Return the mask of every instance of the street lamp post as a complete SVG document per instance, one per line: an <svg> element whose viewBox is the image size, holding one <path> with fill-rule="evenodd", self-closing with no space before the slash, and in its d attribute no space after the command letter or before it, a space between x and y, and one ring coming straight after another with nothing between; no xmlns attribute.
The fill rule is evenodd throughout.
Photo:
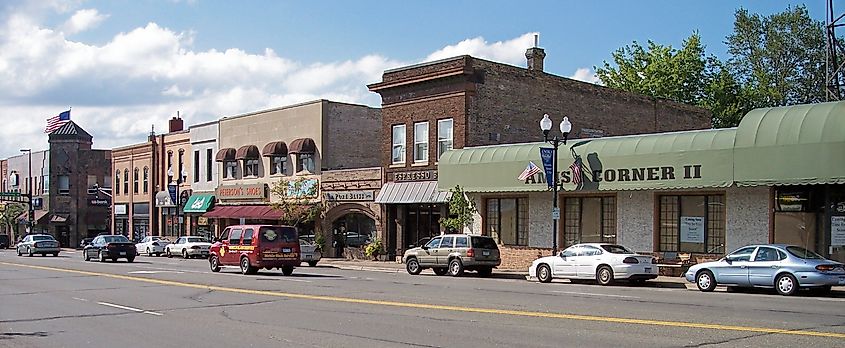
<svg viewBox="0 0 845 348"><path fill-rule="evenodd" d="M32 163L32 156L31 149L21 149L20 152L28 154L28 193L29 197L28 212L28 233L32 233L34 222L34 211L32 199L33 199L33 194Z"/></svg>
<svg viewBox="0 0 845 348"><path fill-rule="evenodd" d="M545 142L550 143L553 147L553 180L552 184L553 188L552 232L552 253L557 254L557 221L559 220L560 212L558 206L558 188L559 184L558 167L558 148L561 144L566 145L567 139L572 127L568 117L564 117L559 126L560 131L562 134L562 139L556 135L550 139L549 134L553 123L548 114L544 114L543 118L540 122L540 127L543 132Z"/></svg>
<svg viewBox="0 0 845 348"><path fill-rule="evenodd" d="M175 222L173 224L176 229L177 236L181 236L181 222L179 221L180 213L179 215L180 201L179 188L180 184L184 182L184 180L187 176L187 172L183 170L179 175L174 177L174 173L171 167L168 171L168 176L172 177L175 179L168 184L171 186L175 186L174 191L175 189L174 210L174 218Z"/></svg>

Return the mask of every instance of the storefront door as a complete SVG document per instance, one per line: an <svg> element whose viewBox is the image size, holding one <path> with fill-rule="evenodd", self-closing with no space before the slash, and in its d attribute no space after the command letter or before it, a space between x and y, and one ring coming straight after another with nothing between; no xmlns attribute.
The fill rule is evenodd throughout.
<svg viewBox="0 0 845 348"><path fill-rule="evenodd" d="M440 206L435 204L413 204L415 205L407 205L404 230L405 232L405 241L407 245L416 244L423 238L429 238L440 235L440 228L439 223L440 215Z"/></svg>
<svg viewBox="0 0 845 348"><path fill-rule="evenodd" d="M845 185L808 185L802 186L776 187L775 191L774 234L774 242L779 243L797 245L816 252L835 261L845 262Z"/></svg>

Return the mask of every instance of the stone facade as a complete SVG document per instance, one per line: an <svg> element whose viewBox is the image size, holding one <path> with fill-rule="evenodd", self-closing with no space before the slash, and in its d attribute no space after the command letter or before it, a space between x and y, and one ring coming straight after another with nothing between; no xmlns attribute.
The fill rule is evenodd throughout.
<svg viewBox="0 0 845 348"><path fill-rule="evenodd" d="M769 243L770 224L769 220L770 212L769 204L771 200L769 187L729 187L726 192L726 240L725 251L730 252L748 244Z"/></svg>
<svg viewBox="0 0 845 348"><path fill-rule="evenodd" d="M336 248L341 245L334 243L337 235L334 231L335 222L350 214L361 214L373 220L375 228L375 233L373 237L383 241L387 238L383 230L383 214L380 205L375 203L374 199L382 185L382 169L378 167L369 168L323 171L320 185L323 198L326 203L326 210L321 221L321 231L333 231L333 233L324 233L325 239L324 251L326 256L344 256L348 258L355 258L359 256L361 250L348 250L342 251Z"/></svg>
<svg viewBox="0 0 845 348"><path fill-rule="evenodd" d="M654 243L654 235L655 231L654 222L654 192L650 191L636 191L622 191L616 193L617 203L617 242L639 252L650 252L655 250Z"/></svg>

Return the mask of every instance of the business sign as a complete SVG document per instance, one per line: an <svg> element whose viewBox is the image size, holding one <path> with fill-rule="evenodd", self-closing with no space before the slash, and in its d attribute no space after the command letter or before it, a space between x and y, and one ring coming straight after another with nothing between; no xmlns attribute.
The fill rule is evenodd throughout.
<svg viewBox="0 0 845 348"><path fill-rule="evenodd" d="M375 195L375 190L357 190L355 191L325 191L324 193L326 201L374 201Z"/></svg>
<svg viewBox="0 0 845 348"><path fill-rule="evenodd" d="M110 206L111 202L109 200L105 199L90 199L88 203L89 203L90 206Z"/></svg>
<svg viewBox="0 0 845 348"><path fill-rule="evenodd" d="M424 170L420 171L410 171L398 172L394 173L394 182L402 182L425 181L432 181L438 179L436 170Z"/></svg>
<svg viewBox="0 0 845 348"><path fill-rule="evenodd" d="M581 181L588 180L595 183L604 182L627 182L650 181L666 181L679 179L688 180L693 180L702 179L702 165L696 164L677 167L675 166L661 166L630 168L611 168L600 170L585 170ZM552 177L545 178L539 174L526 178L524 184L535 184L551 182ZM560 185L572 183L572 175L570 170L559 170L559 181ZM547 176L551 173L551 169L546 169Z"/></svg>
<svg viewBox="0 0 845 348"><path fill-rule="evenodd" d="M680 220L681 225L680 232L680 241L683 243L704 243L704 217L692 217L682 216Z"/></svg>
<svg viewBox="0 0 845 348"><path fill-rule="evenodd" d="M114 206L114 214L117 215L127 215L127 205L125 204L117 204L115 205Z"/></svg>
<svg viewBox="0 0 845 348"><path fill-rule="evenodd" d="M218 187L215 195L219 200L250 199L265 199L267 196L264 184L254 184L252 185L227 185Z"/></svg>
<svg viewBox="0 0 845 348"><path fill-rule="evenodd" d="M553 180L554 176L553 164L554 148L540 148L540 155L545 175L546 181L548 184L549 188L553 188L554 182Z"/></svg>
<svg viewBox="0 0 845 348"><path fill-rule="evenodd" d="M304 179L300 180L291 180L287 181L287 188L286 197L297 198L316 197L318 194L318 187L319 181L316 179Z"/></svg>
<svg viewBox="0 0 845 348"><path fill-rule="evenodd" d="M831 216L831 246L845 246L845 216Z"/></svg>

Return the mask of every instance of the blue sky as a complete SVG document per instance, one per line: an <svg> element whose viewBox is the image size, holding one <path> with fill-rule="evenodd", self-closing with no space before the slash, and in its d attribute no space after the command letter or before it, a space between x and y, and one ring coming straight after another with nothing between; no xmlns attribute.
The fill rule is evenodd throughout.
<svg viewBox="0 0 845 348"><path fill-rule="evenodd" d="M73 106L72 118L94 135L95 147L108 148L142 142L151 125L163 130L168 119L180 111L189 125L227 116L321 98L378 106L381 100L364 85L379 81L382 70L465 53L524 67L524 50L533 43L533 33L540 33L540 45L547 51L546 70L553 74L596 82L591 69L609 59L612 51L631 42L651 40L676 47L695 30L700 33L709 53L725 58L725 38L732 30L735 9L743 7L754 13L771 14L803 2L781 1L530 1L216 1L205 0L11 1L0 3L0 121L8 126L0 130L0 158L18 153L18 147L47 148L43 119ZM806 3L812 17L824 22L826 2L819 0ZM837 13L845 13L845 1L836 1Z"/></svg>

